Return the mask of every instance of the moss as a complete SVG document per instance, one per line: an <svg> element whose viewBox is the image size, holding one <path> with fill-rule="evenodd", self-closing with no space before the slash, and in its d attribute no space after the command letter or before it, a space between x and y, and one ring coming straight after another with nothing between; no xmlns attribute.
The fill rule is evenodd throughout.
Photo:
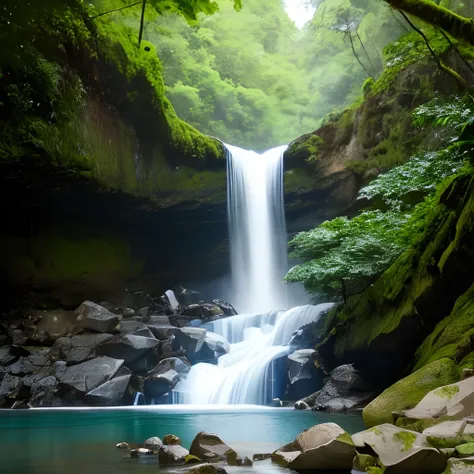
<svg viewBox="0 0 474 474"><path fill-rule="evenodd" d="M467 443L457 446L456 447L456 451L462 456L473 456L474 454L474 444L472 441L471 443Z"/></svg>
<svg viewBox="0 0 474 474"><path fill-rule="evenodd" d="M375 83L374 79L370 77L364 83L362 87L362 92L365 98L371 91Z"/></svg>
<svg viewBox="0 0 474 474"><path fill-rule="evenodd" d="M434 391L434 394L441 398L452 399L459 391L459 387L456 385L447 385L449 386L445 386L441 387Z"/></svg>
<svg viewBox="0 0 474 474"><path fill-rule="evenodd" d="M395 433L393 436L395 441L398 441L404 444L403 445L402 451L406 451L412 448L414 443L416 439L416 435L413 433L406 431L402 431Z"/></svg>
<svg viewBox="0 0 474 474"><path fill-rule="evenodd" d="M367 470L367 473L370 474L382 474L385 472L385 468L383 467L373 466L369 466Z"/></svg>
<svg viewBox="0 0 474 474"><path fill-rule="evenodd" d="M353 445L354 445L351 435L349 433L345 432L337 438L337 441L339 441L346 444Z"/></svg>
<svg viewBox="0 0 474 474"><path fill-rule="evenodd" d="M357 471L368 472L368 468L371 467L377 467L377 459L373 456L366 454L356 454L356 455L353 462L353 469Z"/></svg>
<svg viewBox="0 0 474 474"><path fill-rule="evenodd" d="M187 464L202 463L202 460L196 456L191 454L190 454L186 456L185 455L184 462Z"/></svg>
<svg viewBox="0 0 474 474"><path fill-rule="evenodd" d="M444 358L420 369L397 382L387 389L367 406L363 409L363 419L368 428L383 423L393 423L394 419L392 413L399 412L412 408L429 392L441 386L450 384L459 380L459 374L456 366L451 359Z"/></svg>

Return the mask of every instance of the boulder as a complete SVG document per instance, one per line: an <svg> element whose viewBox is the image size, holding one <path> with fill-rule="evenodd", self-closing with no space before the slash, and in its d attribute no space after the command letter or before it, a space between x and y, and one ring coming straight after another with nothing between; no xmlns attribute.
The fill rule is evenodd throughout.
<svg viewBox="0 0 474 474"><path fill-rule="evenodd" d="M147 326L143 326L132 332L133 335L140 336L152 339L156 339L154 335Z"/></svg>
<svg viewBox="0 0 474 474"><path fill-rule="evenodd" d="M441 385L449 384L460 379L457 364L448 358L443 358L419 369L403 379L400 380L388 388L363 409L363 417L365 425L369 427L384 423L394 423L394 413L399 413L406 409L414 407L427 393Z"/></svg>
<svg viewBox="0 0 474 474"><path fill-rule="evenodd" d="M26 334L23 330L18 328L19 329L12 329L8 331L8 334L11 340L13 345L20 346L21 346L26 344L28 340L28 336Z"/></svg>
<svg viewBox="0 0 474 474"><path fill-rule="evenodd" d="M75 313L77 317L77 321L83 329L86 329L102 333L108 333L113 332L119 321L118 315L117 316L101 306L95 303L89 301L85 301L76 309Z"/></svg>
<svg viewBox="0 0 474 474"><path fill-rule="evenodd" d="M318 320L305 325L300 328L293 333L291 338L289 342L290 351L296 351L302 349L312 349L316 346L318 342L322 341L325 335L324 328L324 324L325 318L319 318Z"/></svg>
<svg viewBox="0 0 474 474"><path fill-rule="evenodd" d="M269 459L272 457L272 454L268 453L259 453L253 455L253 461L261 461Z"/></svg>
<svg viewBox="0 0 474 474"><path fill-rule="evenodd" d="M146 439L143 445L144 448L149 449L157 453L159 450L163 445L163 443L159 437L153 437Z"/></svg>
<svg viewBox="0 0 474 474"><path fill-rule="evenodd" d="M469 443L474 441L474 425L470 424L465 420L459 420L455 421L447 421L423 430L423 434L431 445L438 448L454 448L459 445L465 443Z"/></svg>
<svg viewBox="0 0 474 474"><path fill-rule="evenodd" d="M369 401L373 398L373 394L368 391L366 384L357 371L352 365L343 365L334 369L331 373L329 381L323 386L316 399L312 410L344 411L359 407Z"/></svg>
<svg viewBox="0 0 474 474"><path fill-rule="evenodd" d="M317 353L312 349L302 349L294 352L288 356L288 373L289 385L284 399L292 400L300 399L322 388L324 372L318 366L315 357Z"/></svg>
<svg viewBox="0 0 474 474"><path fill-rule="evenodd" d="M281 466L299 471L302 470L333 470L350 471L352 467L355 450L354 445L349 434L336 424L332 423L324 423L313 427L308 430L303 432L292 442L282 447L272 454L272 461Z"/></svg>
<svg viewBox="0 0 474 474"><path fill-rule="evenodd" d="M203 302L189 305L184 307L180 315L194 319L201 319L205 322L213 321L225 317L236 315L237 313L232 306L219 300L215 300L211 303L207 303Z"/></svg>
<svg viewBox="0 0 474 474"><path fill-rule="evenodd" d="M6 366L10 364L16 360L18 356L14 354L14 350L11 345L7 345L0 347L0 366Z"/></svg>
<svg viewBox="0 0 474 474"><path fill-rule="evenodd" d="M100 406L117 406L124 405L124 401L130 382L132 375L123 375L112 379L105 382L101 385L87 393L86 398L91 405Z"/></svg>
<svg viewBox="0 0 474 474"><path fill-rule="evenodd" d="M154 315L149 318L147 325L149 329L158 340L167 340L173 337L177 329L176 327L171 324L167 316L160 316Z"/></svg>
<svg viewBox="0 0 474 474"><path fill-rule="evenodd" d="M403 416L414 419L438 418L443 416L447 416L458 419L474 414L474 376L456 383L439 387L429 392L414 408L402 412Z"/></svg>
<svg viewBox="0 0 474 474"><path fill-rule="evenodd" d="M74 366L66 367L62 364L56 363L55 374L63 387L71 389L75 392L81 393L85 395L101 385L108 380L115 376L115 375L122 365L124 361L103 356L85 362Z"/></svg>
<svg viewBox="0 0 474 474"><path fill-rule="evenodd" d="M474 457L469 457L461 459L449 458L447 468L444 474L474 474Z"/></svg>
<svg viewBox="0 0 474 474"><path fill-rule="evenodd" d="M207 462L211 462L212 463L227 460L227 462L231 463L233 459L237 458L237 453L220 438L217 435L204 432L200 432L196 436L193 441L190 448L190 453Z"/></svg>
<svg viewBox="0 0 474 474"><path fill-rule="evenodd" d="M2 382L0 385L0 407L5 403L6 399L14 399L18 397L24 385L22 379L19 377L8 374L4 375Z"/></svg>
<svg viewBox="0 0 474 474"><path fill-rule="evenodd" d="M126 450L130 450L130 445L126 442L121 442L116 444L116 448Z"/></svg>
<svg viewBox="0 0 474 474"><path fill-rule="evenodd" d="M197 466L189 470L186 474L227 474L227 472L224 468L207 464L202 464L204 465Z"/></svg>
<svg viewBox="0 0 474 474"><path fill-rule="evenodd" d="M114 336L110 334L103 333L101 334L83 334L75 336L71 338L61 338L56 341L48 354L52 361L64 360L68 362L68 364L77 364L96 357L96 347L103 343L111 340Z"/></svg>
<svg viewBox="0 0 474 474"><path fill-rule="evenodd" d="M456 457L462 458L474 456L474 442L471 442L463 444L455 447Z"/></svg>
<svg viewBox="0 0 474 474"><path fill-rule="evenodd" d="M34 313L28 320L23 323L29 342L33 344L43 344L47 343L51 344L61 338L73 333L78 329L77 316L73 311L66 311L61 309L50 311L39 311Z"/></svg>
<svg viewBox="0 0 474 474"><path fill-rule="evenodd" d="M168 304L173 314L176 314L178 309L179 309L179 303L173 291L172 290L168 290L165 292L165 296Z"/></svg>
<svg viewBox="0 0 474 474"><path fill-rule="evenodd" d="M150 338L129 334L117 336L111 340L96 347L96 354L110 357L123 359L125 364L129 364L133 362L137 359L143 356L157 346L159 342L154 338Z"/></svg>
<svg viewBox="0 0 474 474"><path fill-rule="evenodd" d="M61 406L61 401L56 394L58 390L59 386L58 380L53 376L44 376L34 381L31 385L31 397L29 403L31 407L56 407Z"/></svg>
<svg viewBox="0 0 474 474"><path fill-rule="evenodd" d="M125 318L130 318L134 316L135 316L135 310L132 308L124 308L122 311L122 317Z"/></svg>
<svg viewBox="0 0 474 474"><path fill-rule="evenodd" d="M9 366L8 370L12 375L16 375L23 376L33 374L34 370L33 364L29 361L27 357L20 357L15 363Z"/></svg>
<svg viewBox="0 0 474 474"><path fill-rule="evenodd" d="M175 357L171 357L163 360L148 374L144 381L144 392L147 400L152 400L172 390L179 381L190 369L190 365L180 359Z"/></svg>
<svg viewBox="0 0 474 474"><path fill-rule="evenodd" d="M203 328L193 327L183 327L177 331L176 338L182 349L184 349L188 358L192 364L203 362L208 362L215 363L220 356L230 352L230 345L224 337L212 332L210 332Z"/></svg>
<svg viewBox="0 0 474 474"><path fill-rule="evenodd" d="M378 463L386 470L382 471L387 474L403 474L410 472L421 474L435 474L443 472L446 466L446 457L439 451L431 446L428 442L425 436L417 432L403 429L390 424L383 424L353 435L352 438L358 452L365 454L371 454L375 453L378 458Z"/></svg>
<svg viewBox="0 0 474 474"><path fill-rule="evenodd" d="M299 401L298 401L294 404L294 408L297 410L304 410L312 408L305 402L301 400Z"/></svg>
<svg viewBox="0 0 474 474"><path fill-rule="evenodd" d="M222 300L217 299L213 300L213 303L217 305L223 310L225 315L228 316L233 316L238 315L237 311L235 309L231 304L224 301Z"/></svg>
<svg viewBox="0 0 474 474"><path fill-rule="evenodd" d="M179 445L163 445L158 452L158 460L160 465L181 464L185 463L185 458L190 454L188 450Z"/></svg>
<svg viewBox="0 0 474 474"><path fill-rule="evenodd" d="M179 437L175 435L171 434L167 434L163 439L163 444L166 445L181 445L181 441Z"/></svg>

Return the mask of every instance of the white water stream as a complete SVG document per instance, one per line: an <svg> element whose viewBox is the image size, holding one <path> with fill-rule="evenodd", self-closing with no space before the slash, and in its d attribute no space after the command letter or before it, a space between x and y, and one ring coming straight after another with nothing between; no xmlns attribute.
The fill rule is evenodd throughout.
<svg viewBox="0 0 474 474"><path fill-rule="evenodd" d="M282 396L278 388L287 384L280 379L286 375L284 370L277 374L275 370L275 361L289 353L288 343L294 331L311 322L317 321L332 304L301 306L284 311L288 306L287 289L282 280L288 268L287 253L287 235L284 208L283 175L283 154L288 147L283 146L269 150L261 155L226 144L228 151L228 217L232 275L234 297L231 301L241 314L207 324L203 327L225 338L230 344L230 352L220 357L217 365L202 363L194 365L186 379L181 381L173 391L174 402L197 405L220 404L268 404L273 398Z"/></svg>

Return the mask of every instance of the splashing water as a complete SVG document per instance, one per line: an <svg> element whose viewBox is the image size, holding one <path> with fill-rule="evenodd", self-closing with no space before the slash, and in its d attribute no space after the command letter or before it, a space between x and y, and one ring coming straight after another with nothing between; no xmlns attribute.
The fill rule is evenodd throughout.
<svg viewBox="0 0 474 474"><path fill-rule="evenodd" d="M288 307L287 290L282 280L288 268L287 255L287 237L284 208L283 177L283 153L288 149L286 145L269 150L260 155L252 151L246 150L226 144L228 151L228 218L233 290L234 296L232 302L240 313L262 313L277 309L284 309Z"/></svg>
<svg viewBox="0 0 474 474"><path fill-rule="evenodd" d="M180 382L174 390L174 402L199 405L216 404L252 404L263 405L269 403L272 399L284 395L276 392L277 381L274 372L274 361L289 354L288 344L294 331L304 325L319 319L323 313L334 305L330 303L313 306L309 305L293 308L289 310L262 314L240 315L209 323L205 327L214 332L231 340L230 353L220 357L217 365L202 363L193 366L186 379Z"/></svg>

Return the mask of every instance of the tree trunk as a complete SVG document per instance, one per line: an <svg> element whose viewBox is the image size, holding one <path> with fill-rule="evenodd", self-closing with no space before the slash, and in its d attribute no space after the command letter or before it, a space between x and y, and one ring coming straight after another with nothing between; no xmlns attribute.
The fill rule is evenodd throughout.
<svg viewBox="0 0 474 474"><path fill-rule="evenodd" d="M421 19L426 22L436 26L451 34L455 38L464 40L474 46L474 21L459 15L445 8L439 6L430 0L385 0L388 4L397 9L405 12Z"/></svg>

